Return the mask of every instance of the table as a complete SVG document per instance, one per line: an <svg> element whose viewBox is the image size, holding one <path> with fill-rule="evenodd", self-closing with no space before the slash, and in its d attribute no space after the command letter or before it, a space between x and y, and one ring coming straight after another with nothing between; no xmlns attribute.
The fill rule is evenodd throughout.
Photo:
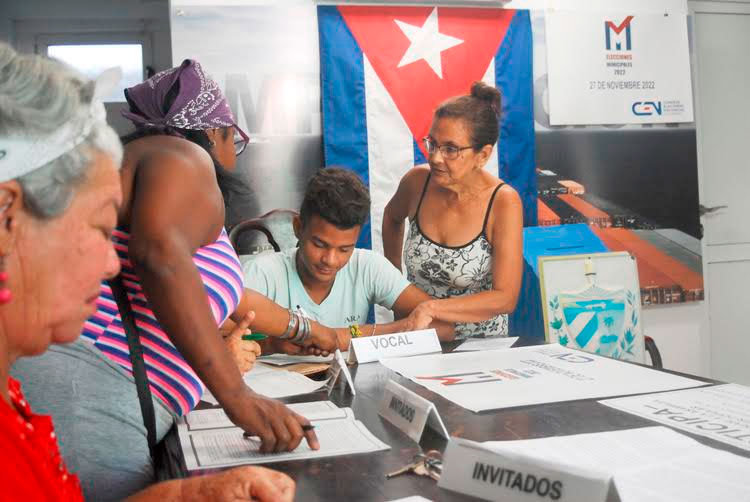
<svg viewBox="0 0 750 502"><path fill-rule="evenodd" d="M385 475L403 466L421 449L445 449L446 441L430 430L426 431L419 445L378 415L378 406L386 382L391 379L430 400L435 404L450 434L477 441L527 439L561 435L607 431L657 425L651 421L598 404L596 399L520 407L477 413L473 413L402 377L378 363L370 363L351 367L357 394L353 396L342 386L337 386L329 398L340 407L351 407L357 419L363 422L374 435L392 447L388 451L366 454L299 461L274 463L268 465L292 476L297 484L297 501L386 501L418 494L434 501L472 501L477 499L438 488L436 482L428 478L409 474L386 480ZM750 453L700 436L690 435L700 442L750 458ZM329 399L324 391L282 400L289 403ZM181 460L174 467L183 474L187 472ZM458 344L452 343L445 346L443 351L448 352ZM168 439L176 442L176 434ZM695 376L683 375L706 381ZM189 473L209 472L205 470Z"/></svg>

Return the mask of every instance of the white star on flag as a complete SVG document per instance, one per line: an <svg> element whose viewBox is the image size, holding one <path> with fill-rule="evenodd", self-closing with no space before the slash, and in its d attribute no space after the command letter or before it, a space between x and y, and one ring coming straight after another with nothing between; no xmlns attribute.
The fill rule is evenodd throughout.
<svg viewBox="0 0 750 502"><path fill-rule="evenodd" d="M438 24L437 7L435 7L430 14L422 27L411 25L395 19L395 22L409 40L410 45L398 65L399 68L423 59L437 75L442 80L441 52L463 43L463 40L443 34L438 31Z"/></svg>

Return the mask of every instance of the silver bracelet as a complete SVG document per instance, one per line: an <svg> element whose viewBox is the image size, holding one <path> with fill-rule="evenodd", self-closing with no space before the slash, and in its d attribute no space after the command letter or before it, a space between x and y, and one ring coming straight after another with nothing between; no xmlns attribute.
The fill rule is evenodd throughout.
<svg viewBox="0 0 750 502"><path fill-rule="evenodd" d="M285 340L290 338L294 328L295 321L297 320L294 312L291 308L288 311L290 317L289 320L288 325L285 331L280 338Z"/></svg>
<svg viewBox="0 0 750 502"><path fill-rule="evenodd" d="M294 314L297 321L297 326L298 326L296 334L290 339L290 342L296 344L300 344L304 337L304 332L305 328L304 317L301 313L295 312Z"/></svg>
<svg viewBox="0 0 750 502"><path fill-rule="evenodd" d="M311 322L309 318L305 317L300 314L300 326L297 334L291 342L298 345L303 345L307 340L310 336L311 332Z"/></svg>

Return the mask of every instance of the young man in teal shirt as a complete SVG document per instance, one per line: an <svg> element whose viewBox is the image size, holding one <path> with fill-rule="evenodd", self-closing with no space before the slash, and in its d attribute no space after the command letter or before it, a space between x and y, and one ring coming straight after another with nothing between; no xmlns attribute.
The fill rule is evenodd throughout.
<svg viewBox="0 0 750 502"><path fill-rule="evenodd" d="M299 241L298 248L281 252L260 255L243 266L245 287L257 291L282 306L293 309L322 324L336 329L341 339L351 334L367 336L405 331L422 328L411 324L407 317L416 306L431 298L407 280L384 256L372 251L355 247L361 228L369 214L370 200L369 193L358 176L350 170L332 167L319 170L309 182L299 214L294 220L294 232ZM393 310L397 320L391 323L365 325L370 307L374 304ZM435 322L430 327L435 327L441 340L453 340L453 324Z"/></svg>

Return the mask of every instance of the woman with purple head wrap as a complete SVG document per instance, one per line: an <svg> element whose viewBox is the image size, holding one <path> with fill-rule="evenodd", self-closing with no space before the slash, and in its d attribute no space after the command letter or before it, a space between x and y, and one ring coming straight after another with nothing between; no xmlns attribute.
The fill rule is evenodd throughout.
<svg viewBox="0 0 750 502"><path fill-rule="evenodd" d="M112 238L119 255L123 281L143 349L143 357L156 415L157 441L164 437L174 419L191 411L207 388L214 394L235 424L262 439L262 452L294 450L304 437L312 448L318 449L317 439L307 420L280 403L253 392L244 382L237 363L250 365L260 350L256 343L240 340L248 325L265 333L297 340L298 347L280 341L276 347L319 353L336 349L336 332L315 323L290 330L290 313L261 295L243 289L242 270L224 228L224 203L217 179L222 171L232 171L249 138L239 127L217 83L193 60L185 60L180 66L161 72L124 92L130 109L122 113L136 125L136 131L123 139L124 153L121 175L123 201ZM88 499L115 499L151 482L154 475L132 374L128 345L118 308L109 284L102 283L96 314L85 324L80 343L53 352L24 369L38 381L46 381L41 399L57 404L58 435L81 479ZM73 386L48 385L62 369L74 368ZM238 324L225 341L217 328L229 318ZM79 415L86 409L85 420Z"/></svg>

